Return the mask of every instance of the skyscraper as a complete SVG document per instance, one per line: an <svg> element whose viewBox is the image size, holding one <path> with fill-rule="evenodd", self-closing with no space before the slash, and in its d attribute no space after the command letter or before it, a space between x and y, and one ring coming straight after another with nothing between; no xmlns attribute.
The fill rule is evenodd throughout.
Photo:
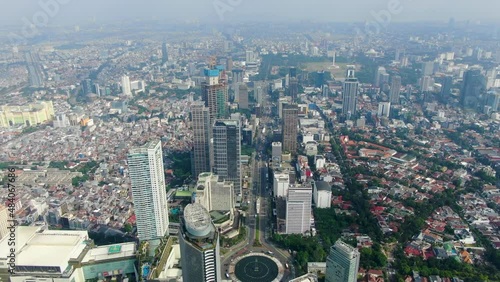
<svg viewBox="0 0 500 282"><path fill-rule="evenodd" d="M295 102L297 98L298 94L298 79L295 77L291 77L289 80L289 94L292 98L292 101Z"/></svg>
<svg viewBox="0 0 500 282"><path fill-rule="evenodd" d="M311 184L297 185L291 184L288 189L288 193L286 203L286 234L302 234L310 230L311 226L311 215L312 193L312 188Z"/></svg>
<svg viewBox="0 0 500 282"><path fill-rule="evenodd" d="M234 192L237 197L241 192L241 133L240 122L237 120L216 120L213 125L213 172L220 177L221 180L230 181L234 182Z"/></svg>
<svg viewBox="0 0 500 282"><path fill-rule="evenodd" d="M95 93L94 92L92 88L92 83L91 79L86 79L81 82L82 88L82 94L85 96L91 93Z"/></svg>
<svg viewBox="0 0 500 282"><path fill-rule="evenodd" d="M239 97L238 104L240 109L249 109L249 96L247 84L243 83L239 85Z"/></svg>
<svg viewBox="0 0 500 282"><path fill-rule="evenodd" d="M221 282L221 272L219 244L219 235L215 227L207 210L199 204L188 204L181 219L181 224L179 240L180 245L183 281L194 281Z"/></svg>
<svg viewBox="0 0 500 282"><path fill-rule="evenodd" d="M204 172L210 172L210 150L211 128L209 108L205 107L203 103L198 102L191 105L191 114L193 130L193 140L192 163L192 168L193 176L196 177Z"/></svg>
<svg viewBox="0 0 500 282"><path fill-rule="evenodd" d="M326 267L326 282L356 282L359 268L360 253L357 249L345 243L339 239L330 249L330 253L327 258Z"/></svg>
<svg viewBox="0 0 500 282"><path fill-rule="evenodd" d="M354 67L349 67L347 71L346 79L345 79L343 87L343 103L342 114L349 119L356 116L357 109L357 100L358 84L358 80L355 76L355 71Z"/></svg>
<svg viewBox="0 0 500 282"><path fill-rule="evenodd" d="M479 97L485 89L486 84L485 79L481 72L481 69L477 68L471 68L464 73L463 82L463 86L460 98L460 102L463 107L477 107L478 103Z"/></svg>
<svg viewBox="0 0 500 282"><path fill-rule="evenodd" d="M163 159L161 141L150 142L141 147L134 148L129 151L128 158L129 174L131 179L132 193L136 218L138 236L140 241L158 239L164 236L168 231L169 220L164 173Z"/></svg>
<svg viewBox="0 0 500 282"><path fill-rule="evenodd" d="M209 108L210 118L211 124L215 119L222 118L226 118L228 115L228 110L227 106L228 100L228 91L226 82L225 78L219 69L206 69L205 72L206 81L201 84L202 94L203 101L205 102L205 106Z"/></svg>
<svg viewBox="0 0 500 282"><path fill-rule="evenodd" d="M284 104L283 107L283 121L282 128L283 134L282 132L283 140L282 142L283 146L283 151L293 154L296 154L297 149L298 121L298 106L294 104Z"/></svg>
<svg viewBox="0 0 500 282"><path fill-rule="evenodd" d="M385 83L384 78L387 73L385 67L379 67L375 75L374 84L375 87L379 87L380 86L384 83Z"/></svg>
<svg viewBox="0 0 500 282"><path fill-rule="evenodd" d="M131 88L130 80L128 76L127 75L123 75L121 81L122 93L125 95L130 96L132 95Z"/></svg>
<svg viewBox="0 0 500 282"><path fill-rule="evenodd" d="M431 76L434 72L434 62L432 61L428 61L430 62L422 62L422 67L421 65L422 72L422 76Z"/></svg>
<svg viewBox="0 0 500 282"><path fill-rule="evenodd" d="M378 108L377 116L378 115L379 117L386 116L384 117L389 117L390 113L390 109L391 103L389 102L380 102Z"/></svg>
<svg viewBox="0 0 500 282"><path fill-rule="evenodd" d="M167 43L165 42L163 42L162 47L162 64L163 64L167 63L169 59Z"/></svg>
<svg viewBox="0 0 500 282"><path fill-rule="evenodd" d="M391 80L390 97L390 101L392 105L398 105L400 101L399 102L400 98L401 81L401 77L399 76L393 76Z"/></svg>
<svg viewBox="0 0 500 282"><path fill-rule="evenodd" d="M451 89L453 84L453 77L451 76L446 76L442 78L442 79L441 98L443 102L447 102L449 98L451 93Z"/></svg>

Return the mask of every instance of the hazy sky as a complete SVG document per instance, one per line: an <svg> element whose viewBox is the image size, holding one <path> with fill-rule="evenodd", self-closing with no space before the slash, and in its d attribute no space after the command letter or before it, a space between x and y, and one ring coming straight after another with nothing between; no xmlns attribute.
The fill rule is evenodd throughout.
<svg viewBox="0 0 500 282"><path fill-rule="evenodd" d="M363 21L375 21L373 14L383 10L388 11L388 5L394 4L396 8L391 14L391 21L396 22L404 21L435 20L447 21L451 16L458 20L490 20L500 21L500 0L345 0L193 0L42 0L3 0L4 2L0 11L0 25L24 25L23 18L30 20L37 14L43 22L43 10L39 3L55 3L66 2L58 5L58 11L50 15L49 24L85 24L94 19L98 22L108 22L124 20L140 19L144 20L153 19L179 21L193 20L229 23L233 20L257 21L268 20L284 21L289 20L308 20L342 22Z"/></svg>

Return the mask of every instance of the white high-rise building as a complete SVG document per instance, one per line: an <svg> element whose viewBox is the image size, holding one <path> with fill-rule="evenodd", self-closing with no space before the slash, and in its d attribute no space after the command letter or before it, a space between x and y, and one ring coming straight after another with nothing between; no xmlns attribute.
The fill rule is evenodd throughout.
<svg viewBox="0 0 500 282"><path fill-rule="evenodd" d="M288 189L288 194L286 202L286 234L303 234L310 230L311 224L311 215L312 193L312 186L309 184L305 184L303 185L290 185Z"/></svg>
<svg viewBox="0 0 500 282"><path fill-rule="evenodd" d="M212 173L206 172L199 175L196 187L196 193L195 202L200 204L210 212L215 211L223 212L229 211L232 216L235 205L234 202L234 184L230 181L223 181L216 175Z"/></svg>
<svg viewBox="0 0 500 282"><path fill-rule="evenodd" d="M329 256L327 257L326 268L326 282L356 282L359 269L360 254L357 248L351 246L340 240L339 240L331 247Z"/></svg>
<svg viewBox="0 0 500 282"><path fill-rule="evenodd" d="M139 241L161 239L168 231L168 227L169 223L165 181L161 140L148 143L142 147L134 148L129 151L128 158L129 174L131 179L132 191Z"/></svg>
<svg viewBox="0 0 500 282"><path fill-rule="evenodd" d="M275 197L286 197L288 192L288 190L290 183L290 178L288 173L275 173L274 175L273 188L273 192Z"/></svg>
<svg viewBox="0 0 500 282"><path fill-rule="evenodd" d="M390 109L391 103L389 102L380 102L378 108L377 116L378 115L379 117L386 116L384 117L389 117L390 113Z"/></svg>
<svg viewBox="0 0 500 282"><path fill-rule="evenodd" d="M331 187L327 182L323 181L317 181L315 182L314 183L314 195L313 193L314 202L316 206L316 208L330 208L331 206L332 196Z"/></svg>
<svg viewBox="0 0 500 282"><path fill-rule="evenodd" d="M122 93L125 95L130 96L132 95L131 88L130 78L126 75L123 75L121 81Z"/></svg>

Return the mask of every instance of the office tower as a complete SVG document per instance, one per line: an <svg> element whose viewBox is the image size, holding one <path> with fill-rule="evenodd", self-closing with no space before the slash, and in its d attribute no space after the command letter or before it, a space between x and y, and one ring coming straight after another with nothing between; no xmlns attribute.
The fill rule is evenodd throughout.
<svg viewBox="0 0 500 282"><path fill-rule="evenodd" d="M400 101L399 102L400 97L401 81L401 77L399 76L393 76L391 80L390 96L390 100L391 104L396 105L398 105Z"/></svg>
<svg viewBox="0 0 500 282"><path fill-rule="evenodd" d="M356 282L359 269L360 254L357 249L347 244L339 239L330 249L330 253L327 258L326 267L326 275L325 282Z"/></svg>
<svg viewBox="0 0 500 282"><path fill-rule="evenodd" d="M331 207L332 197L332 191L331 187L329 183L324 181L315 181L313 184L313 198L316 208L329 208Z"/></svg>
<svg viewBox="0 0 500 282"><path fill-rule="evenodd" d="M122 93L125 95L130 96L132 95L130 81L129 77L127 75L123 75L121 81Z"/></svg>
<svg viewBox="0 0 500 282"><path fill-rule="evenodd" d="M421 78L420 81L421 92L425 92L429 91L432 84L432 78L429 76L425 76Z"/></svg>
<svg viewBox="0 0 500 282"><path fill-rule="evenodd" d="M238 104L240 109L249 109L249 99L248 94L249 96L247 84L246 86L244 83L239 85L239 97Z"/></svg>
<svg viewBox="0 0 500 282"><path fill-rule="evenodd" d="M254 51L250 50L247 50L246 53L246 63L255 62L255 55Z"/></svg>
<svg viewBox="0 0 500 282"><path fill-rule="evenodd" d="M226 68L228 72L232 72L233 68L233 61L232 57L228 57L226 62L227 64Z"/></svg>
<svg viewBox="0 0 500 282"><path fill-rule="evenodd" d="M226 118L228 115L228 109L227 105L228 101L228 91L226 81L223 73L218 69L205 69L205 81L201 83L202 96L205 106L209 108L210 117L211 125L215 119L222 118Z"/></svg>
<svg viewBox="0 0 500 282"><path fill-rule="evenodd" d="M152 141L141 147L134 148L129 151L128 158L129 173L131 180L131 186L135 212L138 236L140 241L149 240L153 240L161 238L168 232L168 227L169 223L163 160L161 141Z"/></svg>
<svg viewBox="0 0 500 282"><path fill-rule="evenodd" d="M282 152L282 143L280 142L272 142L272 161L275 162L281 162Z"/></svg>
<svg viewBox="0 0 500 282"><path fill-rule="evenodd" d="M263 86L259 83L254 82L254 94L255 100L259 105L264 106L265 96Z"/></svg>
<svg viewBox="0 0 500 282"><path fill-rule="evenodd" d="M273 179L273 195L276 197L285 197L289 194L288 193L290 182L290 175L287 173L275 173Z"/></svg>
<svg viewBox="0 0 500 282"><path fill-rule="evenodd" d="M190 204L185 207L183 217L181 217L180 236L179 235L180 246L183 281L194 281L221 282L221 272L219 242L219 235L215 227L207 210L199 204Z"/></svg>
<svg viewBox="0 0 500 282"><path fill-rule="evenodd" d="M240 83L244 82L243 81L244 75L244 71L241 69L233 69L232 72L232 80L233 84Z"/></svg>
<svg viewBox="0 0 500 282"><path fill-rule="evenodd" d="M101 95L101 89L99 84L95 83L93 86L94 93L97 94L98 97L102 96Z"/></svg>
<svg viewBox="0 0 500 282"><path fill-rule="evenodd" d="M329 96L329 86L328 84L324 84L322 87L322 95L324 98L328 98Z"/></svg>
<svg viewBox="0 0 500 282"><path fill-rule="evenodd" d="M377 116L382 117L382 116L389 117L390 113L391 102L380 102L378 108Z"/></svg>
<svg viewBox="0 0 500 282"><path fill-rule="evenodd" d="M290 66L289 73L290 78L296 78L297 76L297 71L296 67L291 67Z"/></svg>
<svg viewBox="0 0 500 282"><path fill-rule="evenodd" d="M167 43L165 42L163 42L162 47L162 64L164 64L168 62L169 60L168 50Z"/></svg>
<svg viewBox="0 0 500 282"><path fill-rule="evenodd" d="M220 177L221 180L230 181L234 182L234 188L235 196L241 195L241 135L240 120L216 120L213 125L213 172Z"/></svg>
<svg viewBox="0 0 500 282"><path fill-rule="evenodd" d="M463 82L463 87L461 93L460 100L460 104L464 107L476 107L478 104L479 97L485 89L485 83L486 85L485 79L481 72L481 69L477 68L471 68L464 73Z"/></svg>
<svg viewBox="0 0 500 282"><path fill-rule="evenodd" d="M486 105L492 108L490 109L494 112L500 111L500 89L494 89L490 91L487 93Z"/></svg>
<svg viewBox="0 0 500 282"><path fill-rule="evenodd" d="M292 101L295 102L297 98L298 94L298 80L296 77L292 77L291 79L290 77L289 88L289 96L292 97Z"/></svg>
<svg viewBox="0 0 500 282"><path fill-rule="evenodd" d="M449 97L450 97L452 85L453 85L453 77L451 76L446 76L442 78L442 79L441 98L443 102L448 102Z"/></svg>
<svg viewBox="0 0 500 282"><path fill-rule="evenodd" d="M288 153L295 154L297 150L298 120L298 106L293 104L284 104L283 107L283 119L282 130L283 142L282 140L283 147L283 151Z"/></svg>
<svg viewBox="0 0 500 282"><path fill-rule="evenodd" d="M349 67L347 71L346 79L345 79L343 87L343 105L342 114L349 119L355 116L357 111L357 100L358 84L358 80L355 76L355 72L354 67Z"/></svg>
<svg viewBox="0 0 500 282"><path fill-rule="evenodd" d="M431 76L434 72L434 62L432 61L428 61L430 62L422 62L421 68L422 70L422 76Z"/></svg>
<svg viewBox="0 0 500 282"><path fill-rule="evenodd" d="M387 74L386 71L385 67L379 67L375 75L374 84L375 87L380 87L384 82L384 75Z"/></svg>
<svg viewBox="0 0 500 282"><path fill-rule="evenodd" d="M192 163L192 171L194 178L204 172L210 172L210 148L211 132L210 113L208 108L204 106L204 104L200 102L196 102L191 107L191 116L193 131L193 140Z"/></svg>
<svg viewBox="0 0 500 282"><path fill-rule="evenodd" d="M332 51L332 66L335 67L336 65L336 51Z"/></svg>
<svg viewBox="0 0 500 282"><path fill-rule="evenodd" d="M88 94L94 93L92 87L92 83L91 79L86 79L81 82L82 88L82 93L84 96Z"/></svg>
<svg viewBox="0 0 500 282"><path fill-rule="evenodd" d="M198 176L194 198L194 202L202 205L208 211L218 211L222 213L230 212L232 218L234 207L235 209L234 198L234 182L221 180L218 175L208 172L204 172Z"/></svg>
<svg viewBox="0 0 500 282"><path fill-rule="evenodd" d="M396 49L395 55L395 59L393 60L398 61L400 60L400 54L401 50L400 49Z"/></svg>
<svg viewBox="0 0 500 282"><path fill-rule="evenodd" d="M289 185L287 198L286 203L286 234L304 234L305 232L310 230L311 224L311 215L312 193L312 188L311 184L295 185L291 184L293 185Z"/></svg>
<svg viewBox="0 0 500 282"><path fill-rule="evenodd" d="M321 88L321 87L325 82L325 72L323 71L318 71L316 74L316 76L315 87L320 88Z"/></svg>

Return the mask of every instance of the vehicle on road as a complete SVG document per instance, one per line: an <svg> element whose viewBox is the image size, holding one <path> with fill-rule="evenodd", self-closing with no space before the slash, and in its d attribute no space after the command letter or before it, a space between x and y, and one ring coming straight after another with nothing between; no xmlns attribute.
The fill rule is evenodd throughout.
<svg viewBox="0 0 500 282"><path fill-rule="evenodd" d="M226 272L225 274L226 278L230 278L229 274Z"/></svg>

